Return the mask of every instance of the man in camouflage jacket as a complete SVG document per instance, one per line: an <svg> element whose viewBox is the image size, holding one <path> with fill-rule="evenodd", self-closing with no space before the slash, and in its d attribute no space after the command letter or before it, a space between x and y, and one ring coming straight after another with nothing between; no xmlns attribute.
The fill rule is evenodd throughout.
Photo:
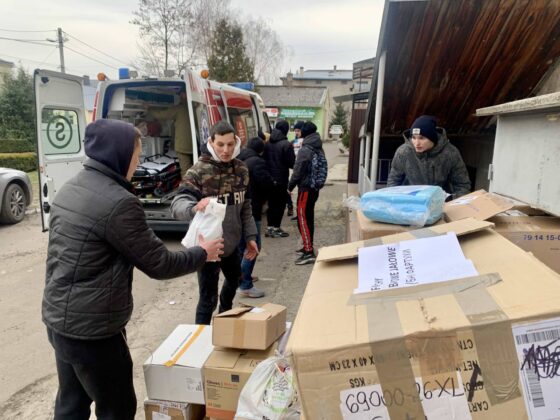
<svg viewBox="0 0 560 420"><path fill-rule="evenodd" d="M258 252L256 241L257 232L251 209L251 200L246 195L249 182L249 174L247 166L241 161L235 158L240 152L240 140L235 136L233 127L225 121L221 121L212 127L211 136L198 162L188 170L182 181L180 189L171 206L171 212L176 219L191 221L197 211L204 211L210 197L217 197L219 202L227 204L226 214L223 224L224 251L220 261L208 262L198 271L199 291L199 300L196 312L196 324L209 324L218 303L218 283L220 270L224 273L225 279L219 298L219 313L231 309L233 300L241 275L238 245L243 234L247 243L246 258L250 260L255 258Z"/></svg>

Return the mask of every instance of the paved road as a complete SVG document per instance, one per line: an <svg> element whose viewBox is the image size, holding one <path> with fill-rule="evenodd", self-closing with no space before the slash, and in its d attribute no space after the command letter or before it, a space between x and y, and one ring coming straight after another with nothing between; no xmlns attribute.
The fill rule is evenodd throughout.
<svg viewBox="0 0 560 420"><path fill-rule="evenodd" d="M53 351L46 338L45 329L40 317L40 308L43 289L46 253L48 234L41 232L40 215L28 215L22 223L14 226L0 226L0 324L0 419L52 419L52 407L57 387L57 382ZM136 269L134 276L133 292L135 299L135 311L127 329L132 356L135 364L134 377L139 404L137 418L144 419L142 402L145 397L142 364L178 323L193 323L198 293L195 275L187 276L168 281L155 281ZM282 226L292 235L288 238L264 239L263 249L254 272L262 279L256 285L266 291L267 297L250 301L251 303L270 301L288 306L288 319L293 320L297 312L312 266L294 266L295 250L301 247L295 223L285 218ZM319 247L343 242L344 226L340 201L347 184L343 182L336 182L323 188L317 207L316 243ZM325 144L325 150L331 167L336 164L345 163L347 157L340 156L334 144ZM179 249L180 235L168 235L161 238L170 249Z"/></svg>

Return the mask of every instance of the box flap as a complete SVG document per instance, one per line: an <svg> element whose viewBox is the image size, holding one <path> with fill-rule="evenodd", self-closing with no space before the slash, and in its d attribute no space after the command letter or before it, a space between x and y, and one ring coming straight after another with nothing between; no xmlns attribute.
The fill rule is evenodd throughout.
<svg viewBox="0 0 560 420"><path fill-rule="evenodd" d="M240 350L220 348L215 348L208 358L204 366L206 368L217 368L232 369L237 363L239 359L247 350Z"/></svg>
<svg viewBox="0 0 560 420"><path fill-rule="evenodd" d="M241 305L243 306L236 307L224 312L214 315L215 318L222 317L220 318L229 317L235 317L250 311L255 307L247 305Z"/></svg>
<svg viewBox="0 0 560 420"><path fill-rule="evenodd" d="M360 241L327 247L321 249L318 256L317 261L324 262L343 260L357 257L359 248L376 245L386 244L440 234L444 234L448 232L454 232L459 236L483 230L494 226L494 224L486 221L480 221L472 218L468 218L453 222L436 225L426 228L418 229L364 241Z"/></svg>
<svg viewBox="0 0 560 420"><path fill-rule="evenodd" d="M504 197L483 190L479 190L444 204L444 216L447 221L454 221L470 217L479 220L485 220L504 211L511 209L515 204Z"/></svg>

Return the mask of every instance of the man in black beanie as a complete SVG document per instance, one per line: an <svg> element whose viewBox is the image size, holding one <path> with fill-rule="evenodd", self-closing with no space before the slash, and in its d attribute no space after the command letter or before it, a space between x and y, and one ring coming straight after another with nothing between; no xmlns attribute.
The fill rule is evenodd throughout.
<svg viewBox="0 0 560 420"><path fill-rule="evenodd" d="M219 259L223 248L223 240L201 241L199 246L171 252L148 226L141 203L133 193L130 181L138 164L142 148L140 132L130 124L121 121L101 119L86 126L84 142L85 152L88 157L79 173L68 181L58 190L50 211L50 230L46 266L46 279L42 304L42 318L47 328L47 337L54 349L59 386L55 402L54 419L89 420L91 403L95 401L95 414L98 419L134 420L137 403L133 383L133 365L127 341L125 329L133 310L132 284L134 266L154 279L164 280L194 272L208 261Z"/></svg>
<svg viewBox="0 0 560 420"><path fill-rule="evenodd" d="M287 138L289 130L289 123L284 120L279 120L272 131L269 142L266 145L264 155L267 165L274 180L275 184L270 193L269 198L267 216L267 229L264 236L275 238L286 237L290 235L280 228L287 201L287 187L289 179L289 170L294 167L295 157L294 150Z"/></svg>
<svg viewBox="0 0 560 420"><path fill-rule="evenodd" d="M303 247L297 251L300 255L295 262L296 265L301 265L310 264L315 262L314 242L314 212L315 204L318 199L320 190L324 185L328 172L328 164L322 146L322 141L314 123L310 122L305 122L301 128L303 141L302 146L295 163L294 170L287 188L291 192L296 186L298 187L297 212L298 229L302 238Z"/></svg>
<svg viewBox="0 0 560 420"><path fill-rule="evenodd" d="M405 143L398 148L392 161L391 168L387 183L388 187L404 185L430 185L439 186L451 195L451 199L457 198L470 192L471 185L465 165L458 149L449 142L445 130L437 126L435 117L423 115L415 120L410 128L403 133Z"/></svg>

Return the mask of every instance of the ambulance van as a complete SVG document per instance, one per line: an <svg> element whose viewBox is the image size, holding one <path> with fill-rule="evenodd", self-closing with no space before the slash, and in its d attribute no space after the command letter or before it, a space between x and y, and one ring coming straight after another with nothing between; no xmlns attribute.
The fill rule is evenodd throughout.
<svg viewBox="0 0 560 420"><path fill-rule="evenodd" d="M181 79L155 78L104 80L99 82L95 96L92 119L117 119L132 123L143 132L143 148L140 165L137 169L132 180L135 193L143 204L148 222L154 230L187 231L187 222L175 220L170 213L170 205L177 191L183 170L180 166L174 147L174 133L173 120L157 119L150 116L149 110L164 110L179 104L184 104L188 111L191 138L193 143L193 162L197 161L202 147L208 139L211 126L221 120L229 121L244 144L251 138L257 136L258 131L271 132L263 101L257 93L206 79L188 70ZM84 78L52 71L37 69L34 73L34 85L36 106L40 194L43 230L48 230L50 206L59 188L82 168L82 163L86 159L83 142L85 130L88 121L84 100ZM181 92L186 92L186 103L180 99Z"/></svg>

